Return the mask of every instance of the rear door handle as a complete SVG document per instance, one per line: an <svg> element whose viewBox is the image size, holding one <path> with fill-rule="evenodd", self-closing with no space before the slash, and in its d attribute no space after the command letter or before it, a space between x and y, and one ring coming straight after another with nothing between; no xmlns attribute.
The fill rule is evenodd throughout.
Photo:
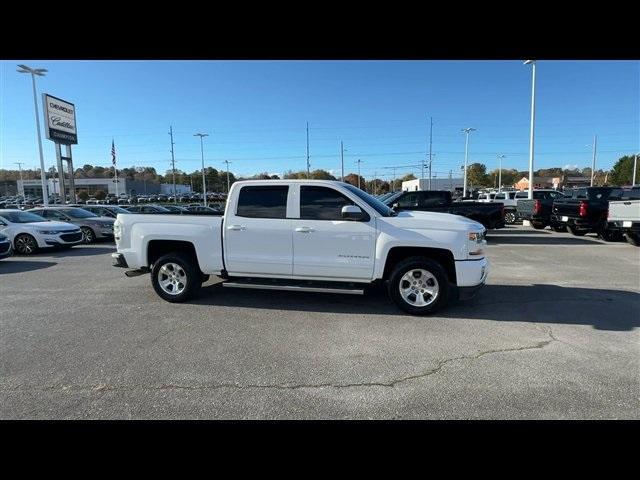
<svg viewBox="0 0 640 480"><path fill-rule="evenodd" d="M308 233L316 231L312 228L310 227L306 227L302 226L304 227L299 227L295 228L295 232Z"/></svg>
<svg viewBox="0 0 640 480"><path fill-rule="evenodd" d="M246 230L246 226L242 225L231 225L226 228L229 230L233 230L238 231L242 230L242 231Z"/></svg>

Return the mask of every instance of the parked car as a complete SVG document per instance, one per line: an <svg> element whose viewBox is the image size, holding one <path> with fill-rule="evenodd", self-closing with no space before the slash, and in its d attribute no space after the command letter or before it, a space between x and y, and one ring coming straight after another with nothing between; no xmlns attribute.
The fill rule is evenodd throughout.
<svg viewBox="0 0 640 480"><path fill-rule="evenodd" d="M422 191L407 191L399 192L385 199L383 203L392 208L397 212L406 210L415 211L428 211L454 214L464 216L480 223L487 229L496 229L503 228L505 224L504 217L503 205L499 203L486 203L473 201L467 202L453 202L450 191L424 190Z"/></svg>
<svg viewBox="0 0 640 480"><path fill-rule="evenodd" d="M80 227L84 243L92 243L99 239L109 239L113 238L113 228L114 218L108 217L98 216L82 208L66 206L54 207L42 207L29 210L31 212L40 215L46 219L71 223Z"/></svg>
<svg viewBox="0 0 640 480"><path fill-rule="evenodd" d="M8 237L3 234L0 233L0 259L2 259L8 257L12 254L12 244ZM0 226L1 230L2 226Z"/></svg>
<svg viewBox="0 0 640 480"><path fill-rule="evenodd" d="M565 225L573 235L582 236L593 231L602 239L609 241L621 239L621 232L609 229L607 222L607 213L610 199L619 199L623 193L623 189L616 187L589 187L574 189L571 196L554 199L550 221L559 225Z"/></svg>
<svg viewBox="0 0 640 480"><path fill-rule="evenodd" d="M214 207L199 205L195 205L197 206L192 206L186 207L186 211L193 213L206 214L222 215L223 212L219 209L213 208Z"/></svg>
<svg viewBox="0 0 640 480"><path fill-rule="evenodd" d="M609 202L607 222L609 231L616 231L624 235L629 244L640 246L640 187L635 187L629 190L624 190L620 200L613 200Z"/></svg>
<svg viewBox="0 0 640 480"><path fill-rule="evenodd" d="M154 205L136 205L128 208L129 213L159 214L165 214L172 212L166 208L162 206Z"/></svg>
<svg viewBox="0 0 640 480"><path fill-rule="evenodd" d="M547 226L551 226L553 230L559 232L566 231L566 225L552 221L551 219L553 203L557 199L564 198L564 193L553 190L533 190L533 200L525 199L520 199L517 201L516 212L517 218L520 220L528 221L534 229L543 229Z"/></svg>
<svg viewBox="0 0 640 480"><path fill-rule="evenodd" d="M1 209L0 214L0 233L8 237L17 253L24 255L30 255L43 248L62 247L68 248L81 243L83 238L81 230L75 225L66 222L50 221L34 213L11 209Z"/></svg>
<svg viewBox="0 0 640 480"><path fill-rule="evenodd" d="M105 217L116 218L117 214L121 213L126 214L130 212L124 208L114 205L87 205L82 207L83 209L88 211L98 216Z"/></svg>
<svg viewBox="0 0 640 480"><path fill-rule="evenodd" d="M255 180L235 182L231 189L224 216L120 215L115 224L117 252L113 254L116 267L132 268L127 277L151 272L151 282L157 294L168 302L182 302L197 292L210 275L220 276L225 287L252 288L359 294L370 285L385 282L391 297L402 310L412 314L425 315L443 307L453 298L473 295L486 281L490 264L484 254L486 230L481 224L460 216L432 212L404 211L397 213L358 188L341 182L318 180Z"/></svg>
<svg viewBox="0 0 640 480"><path fill-rule="evenodd" d="M181 214L189 211L186 207L174 205L163 205L162 207L174 213Z"/></svg>

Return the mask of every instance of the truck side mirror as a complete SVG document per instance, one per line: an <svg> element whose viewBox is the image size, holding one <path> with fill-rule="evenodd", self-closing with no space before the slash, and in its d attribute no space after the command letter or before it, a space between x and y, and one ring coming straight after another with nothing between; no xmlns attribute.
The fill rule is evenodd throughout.
<svg viewBox="0 0 640 480"><path fill-rule="evenodd" d="M359 220L363 218L363 213L360 207L353 205L347 205L341 208L341 214L342 218L352 220Z"/></svg>
<svg viewBox="0 0 640 480"><path fill-rule="evenodd" d="M399 203L395 202L397 203L393 203L391 208L394 210L400 209L399 208Z"/></svg>

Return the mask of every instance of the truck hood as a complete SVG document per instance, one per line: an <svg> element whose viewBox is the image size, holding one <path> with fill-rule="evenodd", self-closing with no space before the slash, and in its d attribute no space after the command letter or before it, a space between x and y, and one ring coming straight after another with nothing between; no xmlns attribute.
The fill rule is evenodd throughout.
<svg viewBox="0 0 640 480"><path fill-rule="evenodd" d="M391 217L383 217L379 219L396 227L410 229L419 229L459 231L480 231L484 230L484 226L480 223L462 216L445 213L422 211L400 211L397 216Z"/></svg>

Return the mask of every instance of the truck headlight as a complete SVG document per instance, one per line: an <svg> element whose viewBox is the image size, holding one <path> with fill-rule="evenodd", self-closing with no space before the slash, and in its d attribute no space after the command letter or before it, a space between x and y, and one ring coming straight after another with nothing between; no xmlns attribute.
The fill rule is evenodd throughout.
<svg viewBox="0 0 640 480"><path fill-rule="evenodd" d="M486 243L485 239L486 230L479 232L468 232L469 248L469 255L478 256L483 254L483 248Z"/></svg>

